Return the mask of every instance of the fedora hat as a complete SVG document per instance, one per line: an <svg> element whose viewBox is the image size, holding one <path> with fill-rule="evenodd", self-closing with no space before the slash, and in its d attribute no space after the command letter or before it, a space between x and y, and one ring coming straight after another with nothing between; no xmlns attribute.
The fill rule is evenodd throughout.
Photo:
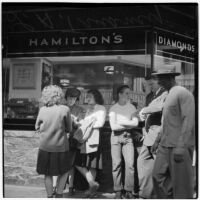
<svg viewBox="0 0 200 200"><path fill-rule="evenodd" d="M179 76L181 73L175 71L175 66L171 65L165 65L163 68L159 69L155 72L152 72L151 75L153 76L166 75L175 76Z"/></svg>

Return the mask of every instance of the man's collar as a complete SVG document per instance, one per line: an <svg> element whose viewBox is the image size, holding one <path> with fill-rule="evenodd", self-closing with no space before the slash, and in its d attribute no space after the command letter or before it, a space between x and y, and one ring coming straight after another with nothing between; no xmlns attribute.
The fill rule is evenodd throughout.
<svg viewBox="0 0 200 200"><path fill-rule="evenodd" d="M160 91L162 88L161 86L155 93L156 96Z"/></svg>

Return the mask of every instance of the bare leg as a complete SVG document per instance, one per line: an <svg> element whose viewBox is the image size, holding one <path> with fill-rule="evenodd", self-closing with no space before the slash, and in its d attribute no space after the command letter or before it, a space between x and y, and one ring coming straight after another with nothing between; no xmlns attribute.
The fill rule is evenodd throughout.
<svg viewBox="0 0 200 200"><path fill-rule="evenodd" d="M76 167L80 172L86 179L90 186L93 185L94 179L90 171L87 170L87 168L83 167L76 166Z"/></svg>
<svg viewBox="0 0 200 200"><path fill-rule="evenodd" d="M90 171L92 175L94 180L96 179L96 169L92 168L90 168Z"/></svg>
<svg viewBox="0 0 200 200"><path fill-rule="evenodd" d="M68 172L60 176L59 177L57 185L57 194L62 194L67 180L68 174Z"/></svg>
<svg viewBox="0 0 200 200"><path fill-rule="evenodd" d="M58 176L53 176L53 187L56 187L58 178Z"/></svg>
<svg viewBox="0 0 200 200"><path fill-rule="evenodd" d="M53 180L52 176L45 175L44 179L45 185L46 190L48 198L49 197L51 197L53 192Z"/></svg>
<svg viewBox="0 0 200 200"><path fill-rule="evenodd" d="M86 198L91 198L95 195L97 190L98 190L99 186L99 185L96 181L95 183L94 175L96 178L96 172L95 168L94 170L89 169L91 170L87 170L87 168L80 167L76 166L76 167L86 179L89 184L90 187L88 191L85 192ZM93 175L91 174L93 173ZM92 173L91 172L92 170Z"/></svg>
<svg viewBox="0 0 200 200"><path fill-rule="evenodd" d="M69 175L69 188L73 188L74 176L74 168L72 168L71 170L70 168Z"/></svg>

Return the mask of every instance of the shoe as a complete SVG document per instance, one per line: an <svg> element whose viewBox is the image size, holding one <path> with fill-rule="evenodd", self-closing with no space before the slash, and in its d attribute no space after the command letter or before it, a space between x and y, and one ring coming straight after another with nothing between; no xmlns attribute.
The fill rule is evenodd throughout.
<svg viewBox="0 0 200 200"><path fill-rule="evenodd" d="M138 199L139 197L139 193L138 192L134 192L132 193L135 199ZM150 199L152 199L151 197Z"/></svg>
<svg viewBox="0 0 200 200"><path fill-rule="evenodd" d="M122 199L122 192L121 191L117 191L115 194L115 199Z"/></svg>
<svg viewBox="0 0 200 200"><path fill-rule="evenodd" d="M63 198L63 194L60 194L56 193L55 196L55 198Z"/></svg>
<svg viewBox="0 0 200 200"><path fill-rule="evenodd" d="M53 191L52 196L55 196L57 189L56 187L53 187Z"/></svg>
<svg viewBox="0 0 200 200"><path fill-rule="evenodd" d="M73 196L74 194L74 188L73 187L69 187L68 197L69 196Z"/></svg>
<svg viewBox="0 0 200 200"><path fill-rule="evenodd" d="M92 185L90 186L89 190L86 191L84 195L84 198L94 198L96 195L96 193L99 187L99 184L98 183L94 181Z"/></svg>
<svg viewBox="0 0 200 200"><path fill-rule="evenodd" d="M125 195L125 199L135 199L135 197L132 193L131 191L127 191Z"/></svg>
<svg viewBox="0 0 200 200"><path fill-rule="evenodd" d="M88 198L89 197L91 193L89 189L85 191L83 197L84 198Z"/></svg>
<svg viewBox="0 0 200 200"><path fill-rule="evenodd" d="M99 185L95 180L94 182L90 188L91 193L92 192L96 192L98 190L99 186Z"/></svg>

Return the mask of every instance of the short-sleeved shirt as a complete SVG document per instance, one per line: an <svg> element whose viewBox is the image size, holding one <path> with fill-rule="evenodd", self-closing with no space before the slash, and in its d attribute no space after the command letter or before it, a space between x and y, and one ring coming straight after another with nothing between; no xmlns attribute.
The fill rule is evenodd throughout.
<svg viewBox="0 0 200 200"><path fill-rule="evenodd" d="M114 113L116 117L115 120L116 124L117 124L123 121L128 119L129 120L133 119L132 118L135 114L137 110L136 110L135 106L130 103L128 103L122 106L117 103L115 104L110 108L109 112L109 116L113 115Z"/></svg>

